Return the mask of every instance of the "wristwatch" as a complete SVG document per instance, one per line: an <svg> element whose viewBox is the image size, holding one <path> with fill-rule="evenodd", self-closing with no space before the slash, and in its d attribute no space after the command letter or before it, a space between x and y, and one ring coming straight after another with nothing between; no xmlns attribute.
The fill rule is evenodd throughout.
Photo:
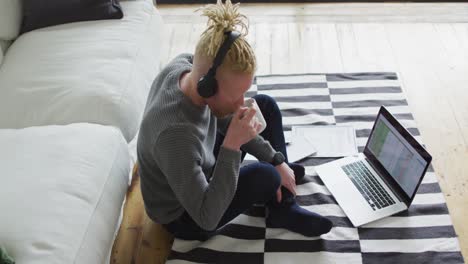
<svg viewBox="0 0 468 264"><path fill-rule="evenodd" d="M284 155L280 152L276 152L274 156L273 157L272 161L269 163L272 164L274 166L276 166L282 164L285 160L285 159Z"/></svg>

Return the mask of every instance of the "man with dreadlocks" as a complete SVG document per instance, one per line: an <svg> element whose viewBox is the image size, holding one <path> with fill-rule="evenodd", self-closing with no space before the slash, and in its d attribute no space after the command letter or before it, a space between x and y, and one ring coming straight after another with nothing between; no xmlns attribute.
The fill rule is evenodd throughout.
<svg viewBox="0 0 468 264"><path fill-rule="evenodd" d="M149 95L139 134L137 149L142 193L147 214L154 221L162 224L178 238L204 240L217 233L220 228L255 204L265 204L267 211L266 219L268 227L288 229L306 236L316 236L329 232L332 226L331 220L301 208L295 201L295 181L304 177L304 168L298 164L288 163L280 110L273 98L263 95L253 96L268 123L266 128L260 135L260 126L254 117L256 109L244 107L244 95L251 85L256 68L255 54L245 38L248 29L245 16L238 13L238 4L234 5L228 0L224 4L219 0L216 4L206 5L202 14L208 17L208 25L197 44L194 55L182 54L173 59L160 73L155 80ZM231 45L226 55L214 75L218 88L212 96L201 95L198 87L199 80L207 74L221 46L232 31L241 33ZM259 162L240 167L246 152L258 158Z"/></svg>

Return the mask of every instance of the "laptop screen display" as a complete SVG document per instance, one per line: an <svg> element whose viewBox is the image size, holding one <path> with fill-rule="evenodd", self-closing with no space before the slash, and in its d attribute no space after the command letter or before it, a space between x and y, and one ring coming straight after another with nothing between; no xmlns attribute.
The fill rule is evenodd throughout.
<svg viewBox="0 0 468 264"><path fill-rule="evenodd" d="M380 115L376 122L374 130L368 142L368 148L371 152L394 179L408 196L411 197L414 193L418 185L419 181L427 166L427 162L391 124L383 115Z"/></svg>

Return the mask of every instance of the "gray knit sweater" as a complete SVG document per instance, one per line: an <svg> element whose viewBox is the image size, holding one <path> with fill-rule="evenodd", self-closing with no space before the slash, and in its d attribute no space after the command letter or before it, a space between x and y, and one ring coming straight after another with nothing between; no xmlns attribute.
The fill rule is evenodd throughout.
<svg viewBox="0 0 468 264"><path fill-rule="evenodd" d="M223 214L231 202L235 193L239 174L241 153L236 151L221 147L217 158L213 153L217 131L225 134L231 118L218 119L213 115L208 106L200 107L194 104L180 89L179 82L181 74L191 70L193 57L191 54L181 54L171 61L160 73L155 80L150 91L138 138L137 149L142 194L147 214L154 221L164 224L171 222L180 216L186 210L196 223L202 228L208 230L215 229ZM258 136L240 148L253 155L262 161L271 161L275 152L269 142Z"/></svg>

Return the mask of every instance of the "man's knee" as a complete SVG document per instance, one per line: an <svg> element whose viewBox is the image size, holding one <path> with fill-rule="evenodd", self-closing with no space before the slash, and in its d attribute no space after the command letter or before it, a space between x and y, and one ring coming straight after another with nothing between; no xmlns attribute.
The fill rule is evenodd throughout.
<svg viewBox="0 0 468 264"><path fill-rule="evenodd" d="M258 94L253 97L256 101L259 107L263 114L279 114L281 113L279 108L275 100L275 99L268 95L262 94Z"/></svg>
<svg viewBox="0 0 468 264"><path fill-rule="evenodd" d="M264 94L258 94L253 97L255 99L259 105L268 105L275 104L276 106L276 102L275 99L268 95Z"/></svg>
<svg viewBox="0 0 468 264"><path fill-rule="evenodd" d="M256 179L256 184L264 189L266 193L275 192L280 187L281 183L281 177L279 173L274 166L268 163L263 162L259 162L256 167L256 172L255 170L254 176Z"/></svg>

